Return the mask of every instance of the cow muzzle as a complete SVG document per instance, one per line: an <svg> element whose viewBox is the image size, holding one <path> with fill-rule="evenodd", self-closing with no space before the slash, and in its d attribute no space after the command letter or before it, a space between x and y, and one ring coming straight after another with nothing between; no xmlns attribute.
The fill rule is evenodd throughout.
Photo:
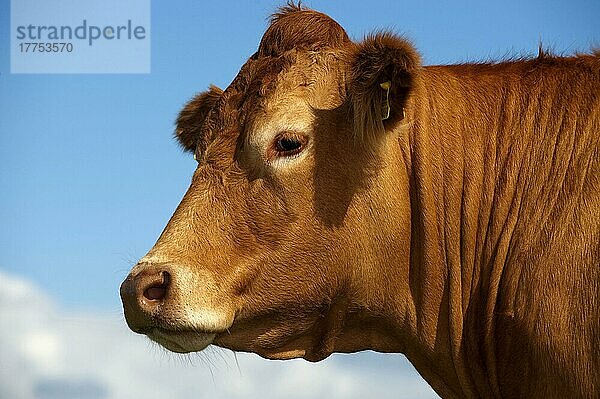
<svg viewBox="0 0 600 399"><path fill-rule="evenodd" d="M182 353L202 350L212 342L216 335L229 327L232 321L222 316L222 312L216 312L210 309L196 309L182 299L181 291L191 292L191 285L182 276L186 273L179 273L176 268L163 265L141 264L135 266L130 274L122 283L120 289L120 294L123 305L125 318L128 325L134 332L147 335L151 339L172 351Z"/></svg>

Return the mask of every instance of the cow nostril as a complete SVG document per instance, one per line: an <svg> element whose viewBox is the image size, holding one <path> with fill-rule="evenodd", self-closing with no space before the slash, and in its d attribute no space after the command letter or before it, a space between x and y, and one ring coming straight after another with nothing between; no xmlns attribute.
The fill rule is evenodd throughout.
<svg viewBox="0 0 600 399"><path fill-rule="evenodd" d="M170 276L168 272L165 271L161 272L162 281L154 284L147 288L144 292L144 297L150 300L161 300L165 298L170 280Z"/></svg>
<svg viewBox="0 0 600 399"><path fill-rule="evenodd" d="M166 287L160 286L153 286L149 288L144 292L144 297L150 300L158 300L163 299L166 295Z"/></svg>

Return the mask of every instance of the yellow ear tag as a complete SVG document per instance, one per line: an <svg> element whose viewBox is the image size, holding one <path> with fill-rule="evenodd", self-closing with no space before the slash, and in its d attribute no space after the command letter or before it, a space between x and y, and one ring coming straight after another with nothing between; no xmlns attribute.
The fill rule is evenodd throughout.
<svg viewBox="0 0 600 399"><path fill-rule="evenodd" d="M391 81L387 81L382 83L381 82L380 87L385 90L386 90L386 94L385 103L382 110L382 120L387 120L390 116L391 109L389 101L389 94L391 85Z"/></svg>

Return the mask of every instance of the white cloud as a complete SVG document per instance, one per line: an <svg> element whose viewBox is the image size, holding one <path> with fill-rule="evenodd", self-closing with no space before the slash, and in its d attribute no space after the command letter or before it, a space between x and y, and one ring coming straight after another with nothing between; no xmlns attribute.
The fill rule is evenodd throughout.
<svg viewBox="0 0 600 399"><path fill-rule="evenodd" d="M144 337L134 334L128 330L120 312L113 315L72 313L58 308L53 301L29 281L0 272L0 399L119 399L142 398L148 399L255 398L350 398L433 398L437 397L402 355L364 353L348 355L334 355L324 361L314 364L302 360L284 361L268 361L251 354L237 354L216 348L199 354L176 355L164 350Z"/></svg>

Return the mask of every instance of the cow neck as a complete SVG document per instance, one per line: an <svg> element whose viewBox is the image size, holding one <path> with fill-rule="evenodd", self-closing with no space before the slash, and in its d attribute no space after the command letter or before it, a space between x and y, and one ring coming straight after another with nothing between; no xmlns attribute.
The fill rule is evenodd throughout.
<svg viewBox="0 0 600 399"><path fill-rule="evenodd" d="M472 85L466 83L475 77L444 67L424 68L407 108L408 130L410 145L410 186L412 234L411 241L411 291L415 310L412 342L407 347L407 355L423 375L440 394L451 396L496 396L500 393L497 386L494 345L494 313L501 274L513 226L512 212L517 203L512 195L501 193L500 199L496 198L497 137L490 133L497 131L497 121L487 118L483 110L497 108L493 91L499 87L480 85L482 105L470 102Z"/></svg>

